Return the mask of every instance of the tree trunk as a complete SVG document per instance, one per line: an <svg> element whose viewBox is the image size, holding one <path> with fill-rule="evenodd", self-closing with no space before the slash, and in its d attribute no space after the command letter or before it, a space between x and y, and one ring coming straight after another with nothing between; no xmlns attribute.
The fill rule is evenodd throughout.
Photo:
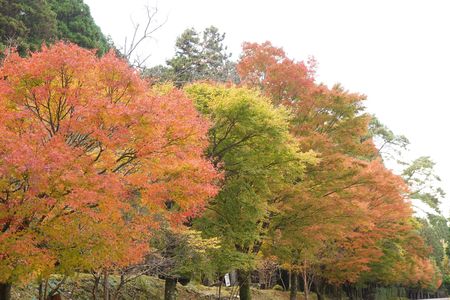
<svg viewBox="0 0 450 300"><path fill-rule="evenodd" d="M289 288L289 276L286 276L286 271L279 268L278 270L279 272L279 278L280 280L284 291L287 291Z"/></svg>
<svg viewBox="0 0 450 300"><path fill-rule="evenodd" d="M48 292L48 279L45 279L44 289L43 294L43 298L44 300L47 296Z"/></svg>
<svg viewBox="0 0 450 300"><path fill-rule="evenodd" d="M99 285L100 281L101 275L98 276L94 275L94 282L92 292L93 300L97 300L99 299L98 294Z"/></svg>
<svg viewBox="0 0 450 300"><path fill-rule="evenodd" d="M303 273L304 295L304 299L307 300L309 299L309 289L308 274L305 270Z"/></svg>
<svg viewBox="0 0 450 300"><path fill-rule="evenodd" d="M104 271L103 288L104 296L104 300L109 300L109 275L107 270Z"/></svg>
<svg viewBox="0 0 450 300"><path fill-rule="evenodd" d="M320 279L316 277L313 281L314 287L314 289L317 295L317 300L324 300L324 292L323 285Z"/></svg>
<svg viewBox="0 0 450 300"><path fill-rule="evenodd" d="M40 300L44 300L43 289L42 280L39 281L38 290L39 294L38 299Z"/></svg>
<svg viewBox="0 0 450 300"><path fill-rule="evenodd" d="M177 279L167 277L165 280L165 285L164 300L176 300L177 296L176 293L176 289Z"/></svg>
<svg viewBox="0 0 450 300"><path fill-rule="evenodd" d="M9 283L2 283L4 282L0 283L0 300L10 300L11 298L11 284Z"/></svg>
<svg viewBox="0 0 450 300"><path fill-rule="evenodd" d="M251 300L250 281L250 274L248 271L238 270L239 295L240 299L241 300Z"/></svg>
<svg viewBox="0 0 450 300"><path fill-rule="evenodd" d="M221 300L221 291L222 283L222 279L219 280L218 295L218 300Z"/></svg>
<svg viewBox="0 0 450 300"><path fill-rule="evenodd" d="M290 276L290 300L297 300L298 282L298 273L294 271L291 271Z"/></svg>

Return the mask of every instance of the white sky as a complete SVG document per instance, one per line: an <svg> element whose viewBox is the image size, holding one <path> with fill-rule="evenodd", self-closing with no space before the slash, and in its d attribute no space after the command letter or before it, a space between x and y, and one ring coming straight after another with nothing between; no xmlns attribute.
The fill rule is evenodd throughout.
<svg viewBox="0 0 450 300"><path fill-rule="evenodd" d="M198 31L213 24L226 34L225 43L237 59L240 52L240 47L243 41L260 42L269 40L276 46L283 47L290 57L301 60L313 55L319 63L318 80L330 85L337 82L353 92L358 92L368 95L367 110L377 115L379 119L395 132L406 135L410 140L412 157L428 155L437 163L437 170L443 181L443 187L450 195L450 144L449 140L450 106L450 1L424 0L420 1L408 0L339 0L280 0L276 1L256 0L230 0L226 1L206 0L126 0L85 0L95 20L105 34L110 35L118 46L123 45L124 37L133 34L131 18L137 23L145 22L145 5L159 8L157 19L161 22L167 18L167 23L154 34L155 39L142 48L142 54L151 54L149 65L159 64L173 56L176 37L188 27L195 27ZM449 215L450 203L444 203L444 214ZM450 202L449 194L446 202Z"/></svg>

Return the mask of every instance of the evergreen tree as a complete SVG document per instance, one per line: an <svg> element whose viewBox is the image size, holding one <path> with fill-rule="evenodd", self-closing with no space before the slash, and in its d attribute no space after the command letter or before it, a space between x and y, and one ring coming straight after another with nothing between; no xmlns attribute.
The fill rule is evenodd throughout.
<svg viewBox="0 0 450 300"><path fill-rule="evenodd" d="M28 51L34 51L39 49L43 43L51 43L56 40L61 39L75 43L85 48L98 49L100 55L105 53L110 47L109 43L91 17L89 7L81 0L20 0L16 1L4 0L0 0L0 50L12 46L16 46L21 56L25 56Z"/></svg>
<svg viewBox="0 0 450 300"><path fill-rule="evenodd" d="M47 0L52 10L56 14L57 26L57 38L75 43L82 47L92 49L98 49L99 54L104 54L110 47L107 40L91 16L89 7L81 0Z"/></svg>
<svg viewBox="0 0 450 300"><path fill-rule="evenodd" d="M16 46L21 55L25 55L28 50L37 50L43 42L52 40L56 35L57 28L56 23L56 15L45 0L22 0L16 1L4 0L0 0L0 50L10 46Z"/></svg>
<svg viewBox="0 0 450 300"><path fill-rule="evenodd" d="M160 65L146 70L146 75L154 78L158 81L173 81L177 86L181 86L187 83L200 80L211 80L220 82L231 81L238 82L238 77L235 68L235 64L230 61L231 54L227 52L227 48L223 44L225 37L225 33L220 33L216 27L212 26L199 33L193 28L186 29L176 40L176 51L175 56L167 61L167 66Z"/></svg>

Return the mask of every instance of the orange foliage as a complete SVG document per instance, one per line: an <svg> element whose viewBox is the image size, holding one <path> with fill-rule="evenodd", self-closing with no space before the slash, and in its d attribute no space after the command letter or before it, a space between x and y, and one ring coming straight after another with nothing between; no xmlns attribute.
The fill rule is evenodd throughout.
<svg viewBox="0 0 450 300"><path fill-rule="evenodd" d="M311 272L317 272L331 283L357 282L363 272L369 272L373 264L380 261L384 255L383 243L390 240L398 240L400 236L414 235L409 220L413 213L410 204L406 199L407 188L401 177L395 175L384 166L371 139L367 138L370 118L364 111L363 101L365 96L348 92L338 85L331 88L314 82L315 63L296 62L286 57L283 50L266 42L262 44L245 43L242 57L237 68L243 84L258 88L276 104L286 106L292 113L291 130L299 140L302 151L312 150L318 154L321 163L309 167L307 174L296 186L286 191L285 200L279 203L277 209L279 215L274 218L275 251L280 259L292 267L296 264L309 268ZM410 254L414 263L408 266L428 268L426 254L418 255L411 250Z"/></svg>
<svg viewBox="0 0 450 300"><path fill-rule="evenodd" d="M24 59L13 53L7 56L0 70L0 181L0 281L27 278L29 274L42 273L58 264L63 268L91 268L121 266L139 261L147 251L149 234L160 220L168 219L175 225L201 212L207 199L218 192L214 182L219 176L202 154L207 143L208 123L198 115L192 102L182 92L174 90L163 96L151 91L138 73L111 52L99 59L92 52L74 45L60 42Z"/></svg>

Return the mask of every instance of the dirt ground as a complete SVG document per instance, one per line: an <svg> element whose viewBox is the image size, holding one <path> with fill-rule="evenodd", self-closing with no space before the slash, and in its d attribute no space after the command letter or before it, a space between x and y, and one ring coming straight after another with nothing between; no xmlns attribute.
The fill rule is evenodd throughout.
<svg viewBox="0 0 450 300"><path fill-rule="evenodd" d="M142 276L127 285L121 293L119 299L122 300L156 300L163 299L164 295L164 281L155 277L147 276ZM92 299L92 277L87 274L79 274L66 282L59 291L63 299L68 300L88 300ZM177 285L178 297L179 300L210 300L217 299L218 291L216 287L208 287L190 282L187 286ZM30 285L22 287L13 287L12 294L12 300L32 300L37 299L38 291L37 285ZM252 292L253 300L289 300L289 293L275 290L260 290L254 289ZM231 288L223 288L222 293L223 299L229 299ZM61 278L55 275L49 283L50 287L55 286ZM111 284L113 288L117 279L113 275L111 279ZM299 294L298 300L303 300L302 294ZM316 300L313 294L310 300Z"/></svg>

